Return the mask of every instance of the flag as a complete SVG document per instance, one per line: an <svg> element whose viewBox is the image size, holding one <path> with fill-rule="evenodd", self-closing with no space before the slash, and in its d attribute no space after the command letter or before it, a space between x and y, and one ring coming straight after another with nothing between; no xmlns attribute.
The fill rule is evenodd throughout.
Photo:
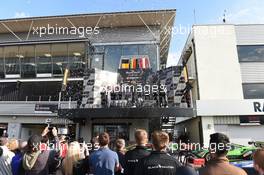
<svg viewBox="0 0 264 175"><path fill-rule="evenodd" d="M129 59L122 59L121 62L121 69L129 69Z"/></svg>
<svg viewBox="0 0 264 175"><path fill-rule="evenodd" d="M130 69L136 69L137 67L137 59L135 57L131 59L130 62Z"/></svg>
<svg viewBox="0 0 264 175"><path fill-rule="evenodd" d="M140 59L140 68L143 69L148 69L150 67L149 64L149 59L145 57L144 57Z"/></svg>

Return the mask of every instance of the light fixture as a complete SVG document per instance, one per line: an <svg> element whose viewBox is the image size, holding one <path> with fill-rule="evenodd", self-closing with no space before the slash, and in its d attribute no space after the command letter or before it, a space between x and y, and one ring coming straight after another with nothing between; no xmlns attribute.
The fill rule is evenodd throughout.
<svg viewBox="0 0 264 175"><path fill-rule="evenodd" d="M254 89L251 89L248 91L252 92L256 92L258 90Z"/></svg>
<svg viewBox="0 0 264 175"><path fill-rule="evenodd" d="M20 58L24 58L24 56L20 54L17 54L16 57Z"/></svg>
<svg viewBox="0 0 264 175"><path fill-rule="evenodd" d="M51 57L51 54L49 53L44 54L45 57Z"/></svg>
<svg viewBox="0 0 264 175"><path fill-rule="evenodd" d="M73 55L76 56L81 56L81 53L77 52L74 52Z"/></svg>

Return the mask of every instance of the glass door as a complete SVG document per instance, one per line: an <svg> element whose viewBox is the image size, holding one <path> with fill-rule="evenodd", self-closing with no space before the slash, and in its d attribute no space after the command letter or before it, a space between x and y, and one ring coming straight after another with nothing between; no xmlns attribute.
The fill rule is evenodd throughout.
<svg viewBox="0 0 264 175"><path fill-rule="evenodd" d="M119 138L125 139L127 142L129 139L129 125L125 124L94 124L92 129L93 137L97 136L101 133L103 132L107 132L109 134L111 142L112 141L114 141Z"/></svg>

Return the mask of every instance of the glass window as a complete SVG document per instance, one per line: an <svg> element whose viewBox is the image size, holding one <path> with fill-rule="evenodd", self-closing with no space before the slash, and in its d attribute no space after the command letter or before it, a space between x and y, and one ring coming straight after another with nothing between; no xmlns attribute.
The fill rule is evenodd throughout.
<svg viewBox="0 0 264 175"><path fill-rule="evenodd" d="M4 51L3 47L0 47L0 78L4 78Z"/></svg>
<svg viewBox="0 0 264 175"><path fill-rule="evenodd" d="M69 61L70 69L70 76L73 77L78 77L83 75L84 70L86 66L85 55L85 43L70 43L72 44L68 44Z"/></svg>
<svg viewBox="0 0 264 175"><path fill-rule="evenodd" d="M18 50L18 46L9 46L11 47L7 47L3 48L6 50L4 50L5 54L5 62L6 74L20 74L20 57L22 57L23 56L19 55Z"/></svg>
<svg viewBox="0 0 264 175"><path fill-rule="evenodd" d="M102 71L103 67L104 54L97 53L99 54L95 53L94 53L91 58L92 58L91 61L91 68L94 68L101 69Z"/></svg>
<svg viewBox="0 0 264 175"><path fill-rule="evenodd" d="M156 45L152 44L153 45L139 45L139 55L147 55L149 57L150 61L150 65L153 71L154 69L154 71L157 70L157 49Z"/></svg>
<svg viewBox="0 0 264 175"><path fill-rule="evenodd" d="M138 46L136 45L126 45L122 47L122 55L138 55Z"/></svg>
<svg viewBox="0 0 264 175"><path fill-rule="evenodd" d="M129 139L128 131L129 129L128 125L122 124L109 124L99 125L95 124L94 126L93 124L93 130L92 128L93 134L92 132L93 137L98 136L99 133L105 132L109 133L110 139L115 140L117 138L121 138L126 140L130 140Z"/></svg>
<svg viewBox="0 0 264 175"><path fill-rule="evenodd" d="M94 46L94 53L104 53L104 46Z"/></svg>
<svg viewBox="0 0 264 175"><path fill-rule="evenodd" d="M67 44L52 44L52 51L51 53L53 61L53 76L62 76L64 72L64 71L68 65L68 57Z"/></svg>
<svg viewBox="0 0 264 175"><path fill-rule="evenodd" d="M122 49L121 46L105 46L105 53L104 66L104 70L115 72L117 72L118 69L121 56Z"/></svg>
<svg viewBox="0 0 264 175"><path fill-rule="evenodd" d="M237 46L239 61L242 62L263 62L264 60L264 45L252 45L250 46Z"/></svg>
<svg viewBox="0 0 264 175"><path fill-rule="evenodd" d="M37 45L36 48L36 53L37 69L37 73L40 74L46 74L47 76L51 76L52 70L52 63L51 56L52 58L51 51L51 46L50 44L46 44L44 45Z"/></svg>
<svg viewBox="0 0 264 175"><path fill-rule="evenodd" d="M264 84L243 84L243 87L244 99L264 99Z"/></svg>
<svg viewBox="0 0 264 175"><path fill-rule="evenodd" d="M25 78L31 78L36 76L36 72L35 55L35 46L21 46L19 49L19 54L21 58L21 76Z"/></svg>
<svg viewBox="0 0 264 175"><path fill-rule="evenodd" d="M104 125L94 125L93 128L93 137L95 137L99 135L101 133L105 132L105 130Z"/></svg>

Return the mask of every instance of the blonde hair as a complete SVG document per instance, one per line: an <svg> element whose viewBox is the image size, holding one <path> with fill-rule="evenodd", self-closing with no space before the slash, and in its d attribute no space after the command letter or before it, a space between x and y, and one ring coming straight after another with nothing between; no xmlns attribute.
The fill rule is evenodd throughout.
<svg viewBox="0 0 264 175"><path fill-rule="evenodd" d="M19 144L18 140L14 139L9 139L8 142L7 146L10 151L15 151L19 148Z"/></svg>
<svg viewBox="0 0 264 175"><path fill-rule="evenodd" d="M123 151L123 149L125 146L125 140L123 139L117 139L116 142L116 147L118 151Z"/></svg>
<svg viewBox="0 0 264 175"><path fill-rule="evenodd" d="M169 142L169 137L167 133L163 131L155 131L152 135L152 139L153 145L155 149L155 150L159 151L165 149Z"/></svg>
<svg viewBox="0 0 264 175"><path fill-rule="evenodd" d="M135 138L136 142L138 145L145 144L148 142L148 135L146 131L147 130L141 129L137 129L135 132Z"/></svg>
<svg viewBox="0 0 264 175"><path fill-rule="evenodd" d="M76 142L72 142L69 144L66 156L63 161L63 170L65 175L72 175L73 173L73 168L76 163L80 160L81 160L81 150L80 145L79 143L75 141Z"/></svg>

